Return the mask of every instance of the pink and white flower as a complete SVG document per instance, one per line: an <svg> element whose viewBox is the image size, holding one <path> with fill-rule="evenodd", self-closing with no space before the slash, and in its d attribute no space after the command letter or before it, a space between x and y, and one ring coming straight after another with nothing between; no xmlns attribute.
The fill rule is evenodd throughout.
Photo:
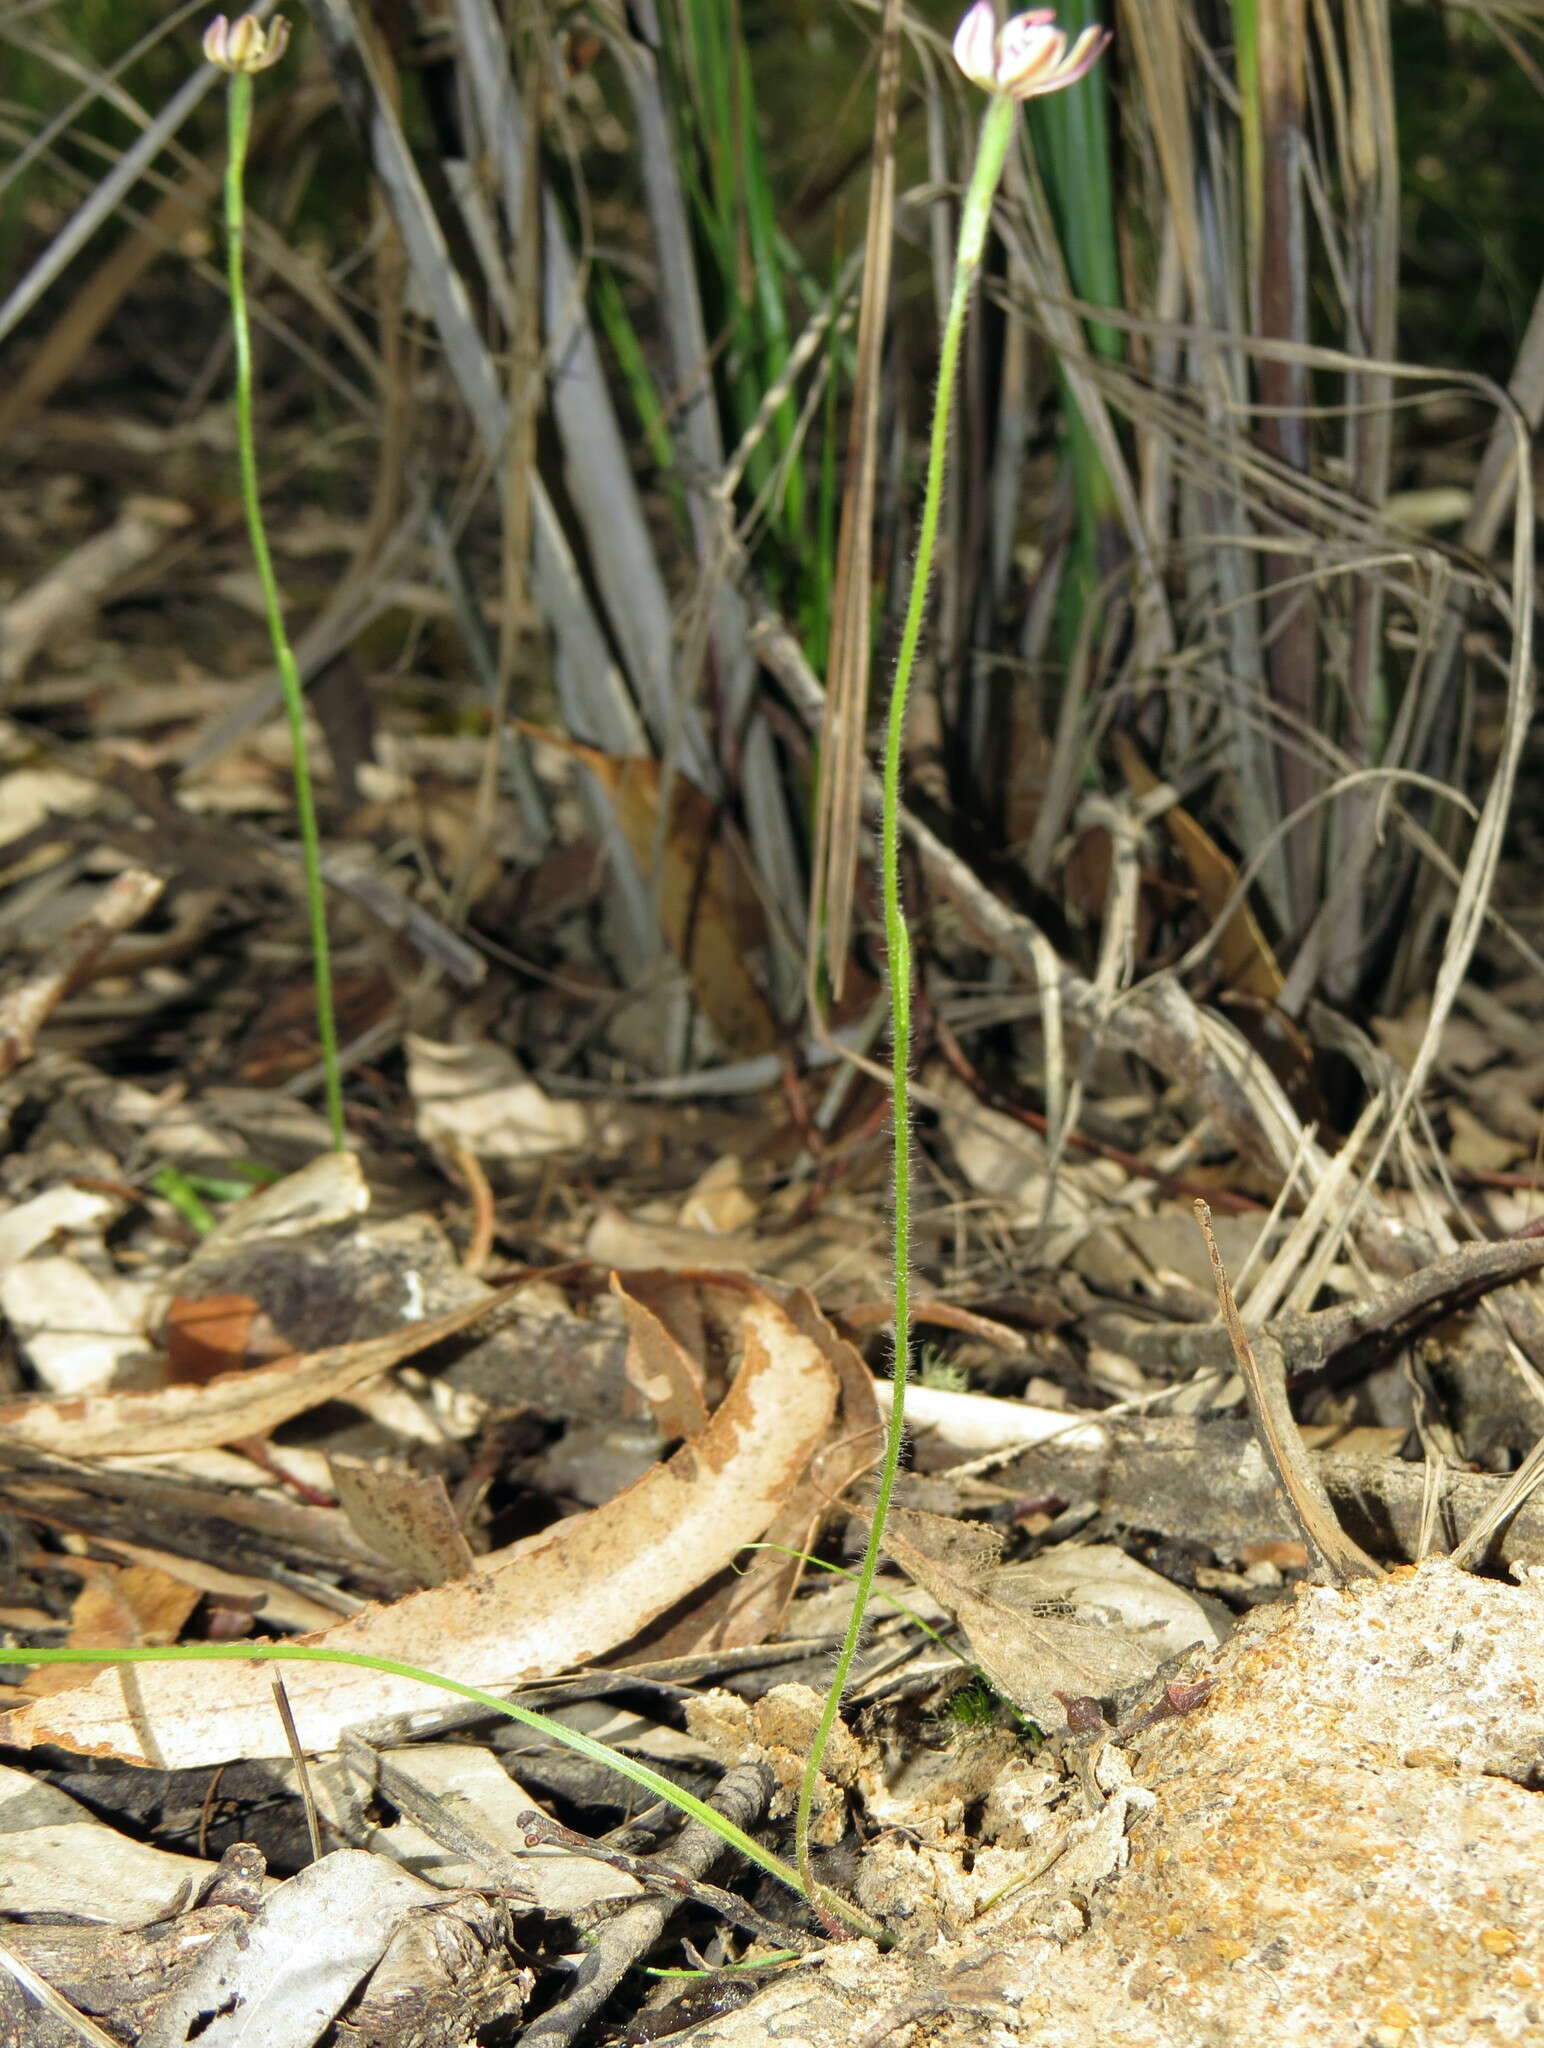
<svg viewBox="0 0 1544 2048"><path fill-rule="evenodd" d="M1086 27L1069 46L1067 33L1056 26L1054 9L1037 7L1014 17L999 29L992 0L976 0L960 23L953 42L954 58L965 76L984 89L1022 100L1060 90L1086 75L1111 41L1109 31L1099 26Z"/></svg>
<svg viewBox="0 0 1544 2048"><path fill-rule="evenodd" d="M215 17L205 32L203 46L206 59L213 65L232 74L254 74L275 65L283 55L289 40L289 24L283 16L274 16L266 30L254 15L241 15L233 24L223 15Z"/></svg>

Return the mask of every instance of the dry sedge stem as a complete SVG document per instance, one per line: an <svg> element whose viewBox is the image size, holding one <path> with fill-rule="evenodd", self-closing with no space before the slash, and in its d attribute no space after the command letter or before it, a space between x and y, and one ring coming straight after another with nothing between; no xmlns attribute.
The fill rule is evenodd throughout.
<svg viewBox="0 0 1544 2048"><path fill-rule="evenodd" d="M1262 1330L1260 1340L1270 1368L1263 1372L1240 1315L1211 1224L1210 1208L1199 1198L1193 1206L1211 1259L1222 1318L1246 1389L1251 1417L1264 1455L1299 1524L1302 1534L1337 1579L1382 1575L1382 1569L1341 1529L1327 1494L1312 1467L1288 1404L1285 1360L1278 1342Z"/></svg>

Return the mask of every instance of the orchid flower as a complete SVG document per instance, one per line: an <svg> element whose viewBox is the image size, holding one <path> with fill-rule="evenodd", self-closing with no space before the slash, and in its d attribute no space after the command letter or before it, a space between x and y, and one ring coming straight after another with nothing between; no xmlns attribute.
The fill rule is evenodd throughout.
<svg viewBox="0 0 1544 2048"><path fill-rule="evenodd" d="M1020 101L1053 92L1075 83L1092 68L1110 40L1109 30L1096 26L1087 27L1069 45L1067 33L1056 26L1054 10L1040 7L1014 17L999 29L992 0L976 0L959 25L953 43L954 58L965 76L982 88Z"/></svg>
<svg viewBox="0 0 1544 2048"><path fill-rule="evenodd" d="M251 75L271 67L283 56L289 41L289 22L282 16L275 16L266 30L254 15L241 15L232 25L222 14L211 22L203 38L204 55L209 63L233 75Z"/></svg>

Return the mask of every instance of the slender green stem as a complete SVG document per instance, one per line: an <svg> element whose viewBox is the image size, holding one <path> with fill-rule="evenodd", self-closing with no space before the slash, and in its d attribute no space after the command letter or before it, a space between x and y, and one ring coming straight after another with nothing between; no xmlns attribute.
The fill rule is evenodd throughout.
<svg viewBox="0 0 1544 2048"><path fill-rule="evenodd" d="M334 1014L321 856L307 753L304 696L298 668L286 634L280 593L263 523L256 459L251 344L244 274L244 170L250 131L253 86L251 75L236 73L230 77L228 100L228 156L225 184L229 295L235 359L238 444L242 497L290 732L296 805L300 828L312 953L318 1035L324 1071L327 1115L335 1150L347 1146Z"/></svg>
<svg viewBox="0 0 1544 2048"><path fill-rule="evenodd" d="M917 553L888 713L884 761L881 866L892 1032L894 1370L886 1443L853 1610L801 1784L796 1816L795 1850L806 1895L816 1897L809 1853L809 1822L818 1775L858 1648L903 1444L905 1390L910 1364L910 1146L911 954L901 895L899 825L907 698L925 614L944 492L953 390L971 291L982 261L993 202L1014 128L1015 102L993 94L983 122L976 160L963 208L953 283L940 346L939 368Z"/></svg>
<svg viewBox="0 0 1544 2048"><path fill-rule="evenodd" d="M712 1807L651 1768L562 1723L479 1688L394 1659L318 1645L267 1642L159 1647L40 1649L0 1646L0 1664L33 1666L57 1664L90 1665L220 1661L309 1662L349 1666L410 1679L469 1700L491 1712L507 1716L626 1778L711 1829L744 1857L796 1892L802 1889L797 1871ZM834 1895L825 1894L817 1902L861 1934L876 1938L883 1933L870 1919Z"/></svg>

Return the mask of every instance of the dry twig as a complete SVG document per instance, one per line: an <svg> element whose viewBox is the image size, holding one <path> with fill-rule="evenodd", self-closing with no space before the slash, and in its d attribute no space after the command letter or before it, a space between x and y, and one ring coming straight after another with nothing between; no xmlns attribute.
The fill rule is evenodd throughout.
<svg viewBox="0 0 1544 2048"><path fill-rule="evenodd" d="M566 1999L531 2023L522 2036L524 2048L568 2048L610 1997L629 1968L654 1945L674 1911L698 1894L696 1881L726 1850L722 1839L704 1824L693 1822L683 1829L671 1846L672 1873L685 1881L677 1894L644 1898L603 1925L576 1976L575 1987ZM747 1762L726 1773L713 1796L712 1805L741 1827L751 1826L764 1810L771 1788L770 1771L761 1763Z"/></svg>
<svg viewBox="0 0 1544 2048"><path fill-rule="evenodd" d="M1308 1542L1338 1579L1382 1575L1382 1568L1350 1538L1340 1526L1322 1482L1310 1462L1288 1402L1286 1361L1281 1347L1273 1337L1261 1333L1260 1352L1266 1362L1263 1369L1240 1316L1212 1228L1208 1204L1198 1199L1193 1206L1208 1247L1224 1324L1244 1385L1259 1444Z"/></svg>
<svg viewBox="0 0 1544 2048"><path fill-rule="evenodd" d="M52 956L21 983L0 998L0 1076L7 1074L32 1057L38 1035L49 1017L74 987L84 980L114 938L141 920L158 900L164 886L162 879L144 870L130 869L114 879L91 912L69 929L53 950Z"/></svg>

